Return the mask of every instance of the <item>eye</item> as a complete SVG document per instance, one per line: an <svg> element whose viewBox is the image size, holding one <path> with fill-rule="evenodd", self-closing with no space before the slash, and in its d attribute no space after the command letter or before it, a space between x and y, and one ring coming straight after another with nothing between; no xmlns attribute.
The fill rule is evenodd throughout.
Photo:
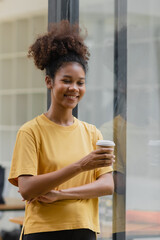
<svg viewBox="0 0 160 240"><path fill-rule="evenodd" d="M77 85L81 86L85 84L85 82L83 81L81 81L77 83L79 84Z"/></svg>
<svg viewBox="0 0 160 240"><path fill-rule="evenodd" d="M67 84L71 82L69 79L64 79L63 82Z"/></svg>

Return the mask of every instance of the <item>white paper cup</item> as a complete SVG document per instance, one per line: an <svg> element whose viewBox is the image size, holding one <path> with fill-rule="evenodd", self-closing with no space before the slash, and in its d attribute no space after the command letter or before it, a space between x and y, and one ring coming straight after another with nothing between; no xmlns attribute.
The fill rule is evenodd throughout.
<svg viewBox="0 0 160 240"><path fill-rule="evenodd" d="M113 153L114 151L115 143L113 141L107 140L98 140L96 144L97 148L98 149L102 147L105 148L107 148L114 149L110 152Z"/></svg>

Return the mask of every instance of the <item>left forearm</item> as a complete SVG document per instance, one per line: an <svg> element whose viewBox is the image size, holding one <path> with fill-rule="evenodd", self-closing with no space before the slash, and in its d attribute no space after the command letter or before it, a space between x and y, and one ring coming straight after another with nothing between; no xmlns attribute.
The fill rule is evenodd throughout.
<svg viewBox="0 0 160 240"><path fill-rule="evenodd" d="M103 179L99 179L94 182L89 184L84 185L72 188L61 190L60 193L61 196L59 197L62 199L86 199L95 198L106 195L111 195L113 192L113 183L112 181L106 182Z"/></svg>
<svg viewBox="0 0 160 240"><path fill-rule="evenodd" d="M113 194L114 189L114 185L113 180L112 173L108 173L101 176L95 181L91 183L84 185L67 189L61 190L59 191L53 190L44 195L38 197L36 200L47 203L52 203L56 201L62 200L83 199L88 199L95 198L106 195L110 195ZM35 199L31 200L34 201Z"/></svg>

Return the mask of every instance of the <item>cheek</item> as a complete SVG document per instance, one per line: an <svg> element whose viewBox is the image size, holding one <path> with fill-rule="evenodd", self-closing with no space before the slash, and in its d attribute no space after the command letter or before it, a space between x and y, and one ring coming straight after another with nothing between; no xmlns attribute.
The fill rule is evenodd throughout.
<svg viewBox="0 0 160 240"><path fill-rule="evenodd" d="M80 90L81 94L81 97L83 97L84 93L85 95L86 89L85 87Z"/></svg>
<svg viewBox="0 0 160 240"><path fill-rule="evenodd" d="M53 92L57 95L62 94L65 90L66 89L62 86L55 86L57 87L53 88Z"/></svg>
<svg viewBox="0 0 160 240"><path fill-rule="evenodd" d="M84 95L86 91L86 87L83 87L82 91L83 93Z"/></svg>

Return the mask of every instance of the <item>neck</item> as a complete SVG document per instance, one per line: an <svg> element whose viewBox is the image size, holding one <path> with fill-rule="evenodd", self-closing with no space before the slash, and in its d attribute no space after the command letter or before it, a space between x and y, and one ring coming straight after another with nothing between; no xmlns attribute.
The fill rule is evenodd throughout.
<svg viewBox="0 0 160 240"><path fill-rule="evenodd" d="M72 113L72 109L66 109L68 110L60 109L61 108L56 109L56 108L52 106L52 103L49 109L45 114L46 117L57 124L64 126L69 126L73 124L74 120Z"/></svg>

